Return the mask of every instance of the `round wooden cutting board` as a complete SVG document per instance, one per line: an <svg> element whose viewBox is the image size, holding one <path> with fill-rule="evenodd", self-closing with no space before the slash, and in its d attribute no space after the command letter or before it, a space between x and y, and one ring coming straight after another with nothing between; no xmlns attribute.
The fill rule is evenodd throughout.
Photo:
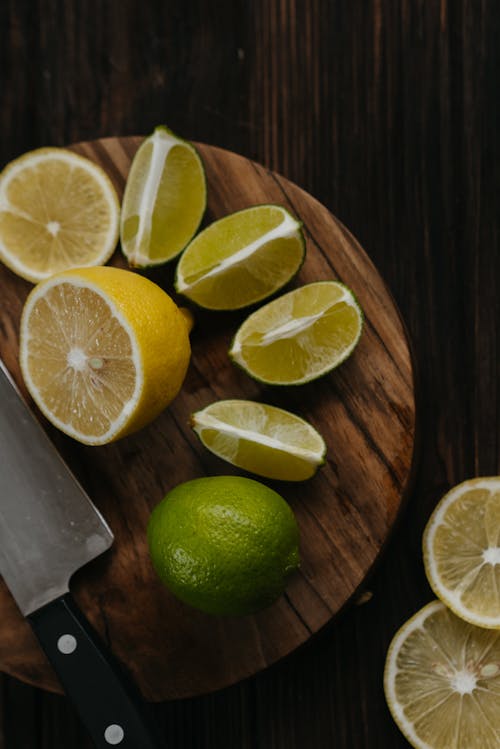
<svg viewBox="0 0 500 749"><path fill-rule="evenodd" d="M43 422L51 438L111 526L116 538L113 549L75 575L71 587L80 606L115 654L128 667L146 698L154 701L198 695L224 687L253 674L294 650L332 619L355 594L375 562L395 522L410 481L415 435L414 379L408 343L401 318L379 274L355 239L321 204L289 181L242 157L214 147L199 145L208 179L208 205L204 224L253 204L278 202L302 220L307 243L306 261L292 286L322 279L340 279L354 291L365 313L365 328L356 351L338 370L309 385L292 388L272 388L256 383L231 363L226 353L233 335L248 312L220 313L195 310L192 362L180 396L155 422L137 434L103 447L84 447ZM310 421L323 434L328 448L326 463L312 480L297 485L267 481L290 502L300 526L302 565L283 595L272 607L252 617L220 618L205 615L179 602L158 581L148 559L145 531L150 512L172 486L195 477L239 472L206 451L189 427L189 414L218 399L242 397L285 407ZM0 579L0 668L24 681L51 690L60 691L56 679L10 595ZM21 310L31 285L1 266L0 271L0 354L26 396L18 364L18 335ZM121 195L132 158L142 138L108 138L74 146L74 150L103 165ZM148 270L145 274L173 295L174 262L165 267ZM118 249L111 263L126 267Z"/></svg>

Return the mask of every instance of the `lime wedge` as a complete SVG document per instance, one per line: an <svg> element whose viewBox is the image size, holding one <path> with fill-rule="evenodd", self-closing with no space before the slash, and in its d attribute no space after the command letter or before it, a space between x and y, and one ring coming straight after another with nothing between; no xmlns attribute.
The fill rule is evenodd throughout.
<svg viewBox="0 0 500 749"><path fill-rule="evenodd" d="M277 480L302 481L310 478L324 461L326 449L323 439L311 425L299 417L287 411L270 405L244 400L226 400L216 402L193 414L191 418L191 424L201 441L210 451L233 465L261 476Z"/></svg>
<svg viewBox="0 0 500 749"><path fill-rule="evenodd" d="M195 237L181 257L178 265L176 279L176 290L200 306L215 310L233 310L253 304L271 295L285 285L296 273L304 260L305 244L299 222L280 205L258 205L231 214L213 223Z"/></svg>
<svg viewBox="0 0 500 749"><path fill-rule="evenodd" d="M203 165L200 157L193 145L175 135L167 127L159 126L140 146L133 160L124 193L121 220L121 247L131 266L142 267L162 264L178 255L193 237L201 221L206 205L206 183Z"/></svg>
<svg viewBox="0 0 500 749"><path fill-rule="evenodd" d="M363 322L363 314L352 292L344 284L334 281L321 281L302 286L274 300L252 313L238 329L229 352L230 357L252 377L265 383L282 385L303 384L322 376L342 363L353 351L360 338Z"/></svg>

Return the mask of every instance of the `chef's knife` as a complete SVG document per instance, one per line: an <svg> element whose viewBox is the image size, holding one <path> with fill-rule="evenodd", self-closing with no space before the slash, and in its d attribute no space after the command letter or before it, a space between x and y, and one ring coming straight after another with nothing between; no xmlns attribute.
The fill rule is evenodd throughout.
<svg viewBox="0 0 500 749"><path fill-rule="evenodd" d="M114 661L75 604L69 592L69 582L73 573L108 549L114 541L110 529L75 478L22 398L0 359L0 572L23 614L29 621L63 686L99 749L117 745L122 749L158 749L143 704L118 664Z"/></svg>

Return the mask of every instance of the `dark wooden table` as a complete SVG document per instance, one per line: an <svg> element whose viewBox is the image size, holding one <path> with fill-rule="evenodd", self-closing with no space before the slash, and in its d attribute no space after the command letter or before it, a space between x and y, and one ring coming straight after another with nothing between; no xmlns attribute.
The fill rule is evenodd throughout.
<svg viewBox="0 0 500 749"><path fill-rule="evenodd" d="M389 716L381 686L386 647L399 624L433 597L424 577L420 545L422 530L433 507L447 488L468 477L499 473L499 244L500 150L499 145L500 13L494 0L318 0L120 1L4 0L0 4L1 116L0 166L26 150L104 136L149 133L157 123L165 123L185 137L231 149L273 168L312 193L351 229L384 276L402 312L413 343L420 380L419 407L421 450L414 490L395 534L367 587L374 596L363 605L353 606L304 648L258 676L214 695L155 706L167 746L177 749L377 749L401 749L408 746ZM67 701L2 676L0 680L0 749L87 749L91 745Z"/></svg>

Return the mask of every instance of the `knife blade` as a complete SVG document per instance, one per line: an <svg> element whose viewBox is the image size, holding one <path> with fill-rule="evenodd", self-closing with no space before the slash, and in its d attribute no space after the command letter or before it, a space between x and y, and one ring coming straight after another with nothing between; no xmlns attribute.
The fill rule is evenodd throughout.
<svg viewBox="0 0 500 749"><path fill-rule="evenodd" d="M20 394L5 365L0 359L0 572L23 614L31 625L69 697L73 702L97 747L106 749L111 745L152 749L157 747L144 705L121 667L107 650L74 602L69 591L70 579L77 570L109 549L113 542L113 535L106 522L71 472Z"/></svg>

